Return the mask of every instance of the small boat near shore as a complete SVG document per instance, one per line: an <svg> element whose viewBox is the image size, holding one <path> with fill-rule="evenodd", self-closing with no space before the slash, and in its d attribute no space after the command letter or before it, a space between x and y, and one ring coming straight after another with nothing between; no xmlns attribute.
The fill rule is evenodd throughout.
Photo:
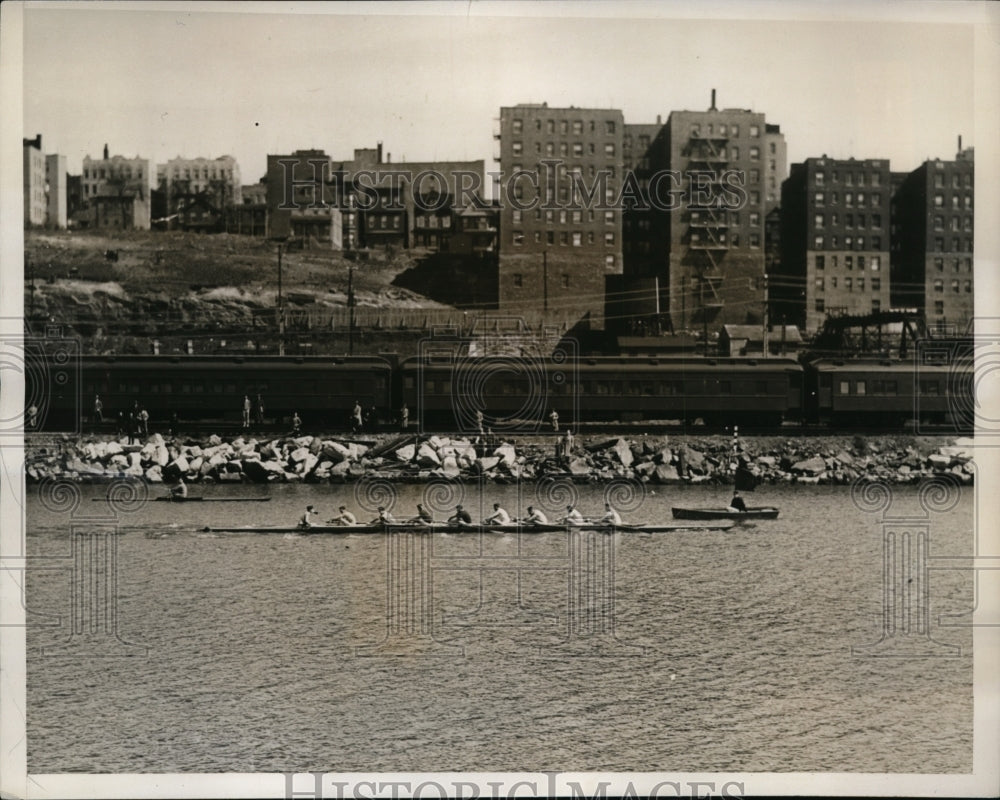
<svg viewBox="0 0 1000 800"><path fill-rule="evenodd" d="M746 511L734 511L724 508L694 508L672 507L672 514L674 519L691 520L735 520L733 521L760 519L777 519L780 510L775 507L748 507Z"/></svg>
<svg viewBox="0 0 1000 800"><path fill-rule="evenodd" d="M712 531L727 530L736 524L730 520L714 521L694 521L681 523L621 525L611 526L594 524L574 525L550 524L524 525L457 525L452 523L420 524L365 524L349 526L282 526L204 527L202 532L237 533L274 533L278 534L295 533L306 535L321 534L432 533L490 533L533 534L574 530L613 533L660 533L680 531Z"/></svg>

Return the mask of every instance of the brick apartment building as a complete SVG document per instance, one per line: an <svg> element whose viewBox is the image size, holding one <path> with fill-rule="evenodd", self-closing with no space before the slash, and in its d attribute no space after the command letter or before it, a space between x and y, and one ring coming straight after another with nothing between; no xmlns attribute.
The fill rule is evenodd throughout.
<svg viewBox="0 0 1000 800"><path fill-rule="evenodd" d="M960 151L952 162L936 159L927 161L901 179L892 199L893 214L891 236L892 260L892 278L891 297L894 306L918 308L923 311L929 325L941 331L960 332L965 330L974 315L973 241L974 237L974 153L972 148L962 150L959 142Z"/></svg>
<svg viewBox="0 0 1000 800"><path fill-rule="evenodd" d="M499 309L510 313L546 311L557 316L587 319L593 328L603 328L607 277L623 273L622 212L616 201L622 185L624 119L620 109L549 108L545 103L501 107L498 133L500 177L498 192L500 207Z"/></svg>
<svg viewBox="0 0 1000 800"><path fill-rule="evenodd" d="M775 313L811 332L817 331L829 314L864 314L890 308L890 222L892 179L888 159L843 160L831 159L824 156L793 165L790 176L783 184L781 197L780 264L769 288Z"/></svg>

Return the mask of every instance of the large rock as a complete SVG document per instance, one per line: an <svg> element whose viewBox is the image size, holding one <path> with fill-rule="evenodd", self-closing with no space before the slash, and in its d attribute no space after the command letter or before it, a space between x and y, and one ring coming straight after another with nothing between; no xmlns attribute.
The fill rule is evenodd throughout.
<svg viewBox="0 0 1000 800"><path fill-rule="evenodd" d="M146 480L151 483L163 483L162 468L158 465L154 465L145 471L144 475Z"/></svg>
<svg viewBox="0 0 1000 800"><path fill-rule="evenodd" d="M614 446L613 449L618 459L622 465L628 467L633 463L634 457L631 448L624 439L619 439Z"/></svg>
<svg viewBox="0 0 1000 800"><path fill-rule="evenodd" d="M654 475L658 482L663 483L673 482L679 480L679 474L674 466L667 464L661 464L656 466Z"/></svg>
<svg viewBox="0 0 1000 800"><path fill-rule="evenodd" d="M484 472L495 468L500 463L500 459L495 456L484 456L477 461L480 467Z"/></svg>
<svg viewBox="0 0 1000 800"><path fill-rule="evenodd" d="M412 461L416 453L416 447L412 444L408 444L397 449L394 454L397 460L406 463Z"/></svg>
<svg viewBox="0 0 1000 800"><path fill-rule="evenodd" d="M441 466L441 461L437 454L436 450L427 442L421 444L417 453L417 462L420 467L435 468Z"/></svg>
<svg viewBox="0 0 1000 800"><path fill-rule="evenodd" d="M244 474L249 480L260 483L267 481L269 473L264 467L262 462L258 461L249 461L244 468Z"/></svg>
<svg viewBox="0 0 1000 800"><path fill-rule="evenodd" d="M809 476L817 476L826 470L826 464L823 458L817 456L801 461L795 462L791 468L791 472Z"/></svg>
<svg viewBox="0 0 1000 800"><path fill-rule="evenodd" d="M456 477L460 474L460 469L458 465L457 460L454 456L449 455L444 457L442 464L442 468L445 476L451 478Z"/></svg>
<svg viewBox="0 0 1000 800"><path fill-rule="evenodd" d="M323 443L321 454L322 457L331 461L335 464L350 459L351 453L349 448L337 442L332 441L328 441Z"/></svg>
<svg viewBox="0 0 1000 800"><path fill-rule="evenodd" d="M499 446L495 449L493 454L501 459L501 462L508 466L513 465L517 460L516 452L513 446L506 444L504 444Z"/></svg>
<svg viewBox="0 0 1000 800"><path fill-rule="evenodd" d="M155 446L155 451L152 459L156 465L160 466L161 468L167 465L170 461L170 455L167 449L164 445L160 444Z"/></svg>
<svg viewBox="0 0 1000 800"><path fill-rule="evenodd" d="M333 464L329 471L331 476L343 476L347 474L350 467L349 461L344 460L337 463Z"/></svg>
<svg viewBox="0 0 1000 800"><path fill-rule="evenodd" d="M222 444L222 439L217 435L214 434L209 437L209 446L217 446Z"/></svg>
<svg viewBox="0 0 1000 800"><path fill-rule="evenodd" d="M587 461L581 458L575 458L570 461L569 466L569 471L574 475L588 475L591 471L591 466Z"/></svg>
<svg viewBox="0 0 1000 800"><path fill-rule="evenodd" d="M311 453L307 453L307 457L296 464L295 471L302 475L308 475L318 463L319 459Z"/></svg>
<svg viewBox="0 0 1000 800"><path fill-rule="evenodd" d="M311 455L308 447L299 447L290 454L290 460L297 464L306 460Z"/></svg>
<svg viewBox="0 0 1000 800"><path fill-rule="evenodd" d="M686 447L682 450L684 462L690 471L701 474L705 473L707 470L706 458L704 454L689 447Z"/></svg>
<svg viewBox="0 0 1000 800"><path fill-rule="evenodd" d="M949 456L938 454L933 454L928 457L927 462L932 468L939 469L945 469L951 466L952 460Z"/></svg>

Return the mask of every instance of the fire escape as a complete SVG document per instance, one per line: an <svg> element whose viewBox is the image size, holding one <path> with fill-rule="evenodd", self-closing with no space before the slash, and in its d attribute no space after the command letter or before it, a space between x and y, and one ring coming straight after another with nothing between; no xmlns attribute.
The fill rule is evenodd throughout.
<svg viewBox="0 0 1000 800"><path fill-rule="evenodd" d="M692 272L695 306L692 311L692 321L710 322L718 316L724 305L720 292L723 279L722 263L729 248L729 211L723 203L721 176L728 164L727 149L728 137L724 134L713 133L711 124L707 133L692 131L688 146L688 203L686 211L687 232L684 238L688 247L688 262Z"/></svg>

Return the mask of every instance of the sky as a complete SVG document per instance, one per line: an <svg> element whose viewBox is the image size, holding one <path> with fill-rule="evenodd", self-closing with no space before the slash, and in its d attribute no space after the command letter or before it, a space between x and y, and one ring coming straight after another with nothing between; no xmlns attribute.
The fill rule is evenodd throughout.
<svg viewBox="0 0 1000 800"><path fill-rule="evenodd" d="M486 2L328 6L321 15L295 5L220 6L192 3L169 10L78 3L66 6L27 6L24 21L24 136L43 135L43 150L67 155L69 172L80 173L83 156L100 157L106 142L112 154L149 157L159 164L173 157L237 157L245 185L264 175L267 154L319 147L338 160L380 141L394 161L483 159L487 170L496 169L494 131L500 107L525 102L623 109L626 123L650 123L676 109L705 110L715 88L718 106L760 111L786 135L789 164L814 156L888 158L894 170L911 170L927 158L954 158L960 133L965 146L974 145L973 26L958 13L958 23L898 21L898 4L881 8L882 21L850 21L844 4L818 4L804 13L799 3L747 2L698 6L708 19L676 18L691 13L689 3L653 2L616 6L612 17L603 3L498 6Z"/></svg>

